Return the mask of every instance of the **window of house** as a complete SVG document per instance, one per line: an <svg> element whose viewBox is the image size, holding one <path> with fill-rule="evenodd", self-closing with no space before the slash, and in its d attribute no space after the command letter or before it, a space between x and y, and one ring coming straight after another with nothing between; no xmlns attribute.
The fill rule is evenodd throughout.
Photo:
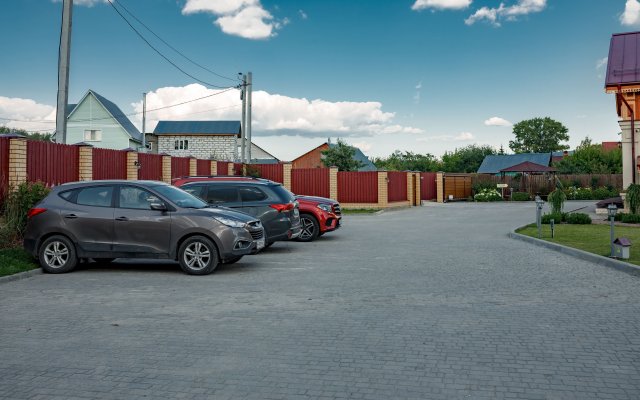
<svg viewBox="0 0 640 400"><path fill-rule="evenodd" d="M175 140L174 146L175 150L188 150L188 140Z"/></svg>
<svg viewBox="0 0 640 400"><path fill-rule="evenodd" d="M178 150L179 148L179 140L175 140L175 150Z"/></svg>
<svg viewBox="0 0 640 400"><path fill-rule="evenodd" d="M85 130L84 133L84 141L101 141L102 137L102 133L101 130Z"/></svg>

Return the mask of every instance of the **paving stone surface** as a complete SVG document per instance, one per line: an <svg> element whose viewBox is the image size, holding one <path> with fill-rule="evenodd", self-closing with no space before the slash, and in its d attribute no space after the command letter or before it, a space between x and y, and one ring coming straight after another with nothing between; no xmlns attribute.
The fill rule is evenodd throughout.
<svg viewBox="0 0 640 400"><path fill-rule="evenodd" d="M373 216L346 216L344 228L313 243L279 243L261 255L248 257L202 278L183 275L175 264L89 266L67 275L44 275L0 285L0 399L543 399L640 399L640 278L507 238L507 231L532 219L535 212L530 204L451 204L390 212Z"/></svg>

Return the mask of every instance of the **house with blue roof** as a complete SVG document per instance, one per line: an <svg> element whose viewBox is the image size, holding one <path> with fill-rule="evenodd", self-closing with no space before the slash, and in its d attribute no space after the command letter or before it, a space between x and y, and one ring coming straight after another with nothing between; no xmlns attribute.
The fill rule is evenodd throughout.
<svg viewBox="0 0 640 400"><path fill-rule="evenodd" d="M194 157L202 159L210 159L230 161L238 160L238 145L241 132L241 121L159 121L153 133L153 141L157 142L157 147L158 152L180 157Z"/></svg>
<svg viewBox="0 0 640 400"><path fill-rule="evenodd" d="M73 144L83 142L96 147L120 150L129 148L138 150L142 143L142 135L129 119L118 106L93 90L89 90L77 104L69 104L67 110L67 131L66 144Z"/></svg>
<svg viewBox="0 0 640 400"><path fill-rule="evenodd" d="M546 167L549 167L552 159L552 153L519 153L521 154L499 155L489 155L485 157L477 172L479 174L492 174L496 175L501 173L501 171L526 162L539 165Z"/></svg>

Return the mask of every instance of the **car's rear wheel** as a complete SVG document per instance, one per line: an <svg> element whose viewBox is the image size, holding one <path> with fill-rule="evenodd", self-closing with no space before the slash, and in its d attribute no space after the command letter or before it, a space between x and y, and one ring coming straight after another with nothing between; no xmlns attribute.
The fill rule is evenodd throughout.
<svg viewBox="0 0 640 400"><path fill-rule="evenodd" d="M48 273L64 273L72 271L78 263L75 247L69 239L63 236L56 235L45 240L40 247L39 252L39 261L43 270Z"/></svg>
<svg viewBox="0 0 640 400"><path fill-rule="evenodd" d="M224 264L232 264L238 262L244 256L237 256L226 259L223 263Z"/></svg>
<svg viewBox="0 0 640 400"><path fill-rule="evenodd" d="M300 234L297 239L298 241L303 242L310 242L314 240L318 237L319 231L319 225L315 217L311 215L307 214L301 214L300 218L300 222L302 229Z"/></svg>
<svg viewBox="0 0 640 400"><path fill-rule="evenodd" d="M192 275L206 275L211 273L215 270L219 263L217 249L211 240L203 236L193 236L184 241L180 247L179 252L179 260L182 270L186 273Z"/></svg>

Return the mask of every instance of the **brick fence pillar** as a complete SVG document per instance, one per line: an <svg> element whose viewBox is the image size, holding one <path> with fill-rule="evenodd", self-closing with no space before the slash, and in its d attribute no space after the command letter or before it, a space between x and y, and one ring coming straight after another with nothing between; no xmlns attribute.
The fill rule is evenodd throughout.
<svg viewBox="0 0 640 400"><path fill-rule="evenodd" d="M167 183L171 183L172 172L171 167L171 156L166 155L162 155L162 181L166 182Z"/></svg>
<svg viewBox="0 0 640 400"><path fill-rule="evenodd" d="M229 176L233 176L234 174L234 163L229 161L227 170L228 169L227 173Z"/></svg>
<svg viewBox="0 0 640 400"><path fill-rule="evenodd" d="M93 162L93 147L89 145L80 145L79 148L79 171L78 175L80 181L92 180Z"/></svg>
<svg viewBox="0 0 640 400"><path fill-rule="evenodd" d="M195 158L190 158L189 163L190 161L189 168L189 175L192 176L196 176L197 174L197 159Z"/></svg>
<svg viewBox="0 0 640 400"><path fill-rule="evenodd" d="M215 160L211 160L210 163L210 174L214 176L217 175L217 161Z"/></svg>
<svg viewBox="0 0 640 400"><path fill-rule="evenodd" d="M9 174L8 179L11 190L15 189L19 185L27 181L27 140L20 138L11 138L9 146Z"/></svg>
<svg viewBox="0 0 640 400"><path fill-rule="evenodd" d="M388 176L387 171L378 171L378 206L381 208L386 208L388 205Z"/></svg>
<svg viewBox="0 0 640 400"><path fill-rule="evenodd" d="M329 170L330 195L330 198L336 200L338 199L338 167L332 166Z"/></svg>
<svg viewBox="0 0 640 400"><path fill-rule="evenodd" d="M409 172L406 172L407 195L407 199L406 199L411 205L415 204L413 202L414 197L413 178L414 178L413 173Z"/></svg>
<svg viewBox="0 0 640 400"><path fill-rule="evenodd" d="M283 163L283 186L289 190L291 190L292 186L292 164L290 163Z"/></svg>
<svg viewBox="0 0 640 400"><path fill-rule="evenodd" d="M127 154L126 170L127 176L127 180L138 180L138 173L139 169L138 164L138 153L130 150Z"/></svg>
<svg viewBox="0 0 640 400"><path fill-rule="evenodd" d="M436 201L440 203L444 202L444 173L439 171L436 175L436 191L437 197Z"/></svg>
<svg viewBox="0 0 640 400"><path fill-rule="evenodd" d="M415 203L417 206L421 206L421 184L422 184L421 180L421 176L419 172L415 172L414 175L416 180L415 195Z"/></svg>

